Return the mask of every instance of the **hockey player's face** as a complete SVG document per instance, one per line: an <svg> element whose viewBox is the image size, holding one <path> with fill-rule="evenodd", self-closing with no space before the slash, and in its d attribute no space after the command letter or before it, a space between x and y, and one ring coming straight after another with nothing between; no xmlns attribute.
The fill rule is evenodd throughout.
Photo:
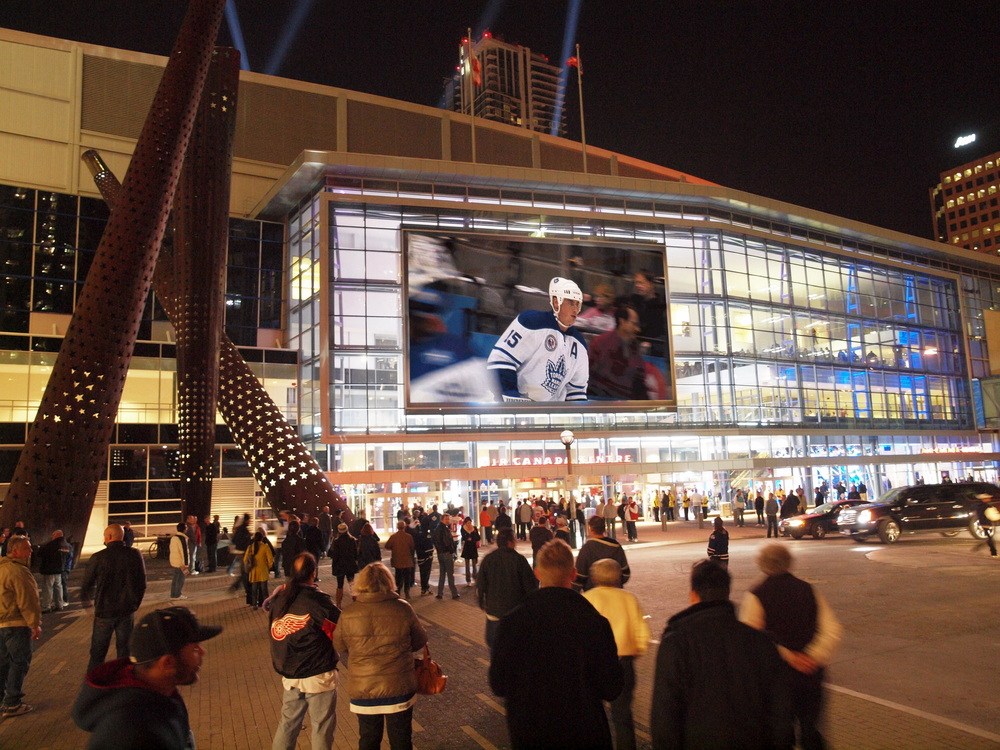
<svg viewBox="0 0 1000 750"><path fill-rule="evenodd" d="M567 299L564 298L560 306L556 317L558 322L562 327L567 328L573 325L581 309L581 302Z"/></svg>

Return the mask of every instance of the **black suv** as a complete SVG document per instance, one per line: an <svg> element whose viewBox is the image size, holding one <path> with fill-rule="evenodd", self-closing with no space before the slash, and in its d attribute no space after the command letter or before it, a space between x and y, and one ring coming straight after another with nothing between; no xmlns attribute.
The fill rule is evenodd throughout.
<svg viewBox="0 0 1000 750"><path fill-rule="evenodd" d="M892 489L877 502L843 510L836 523L841 534L850 536L857 541L863 541L875 533L882 542L888 544L896 542L901 534L935 530L945 536L954 536L964 529L980 540L986 537L978 523L974 509L979 494L987 494L993 497L1000 497L1000 488L990 483L975 482L917 486Z"/></svg>

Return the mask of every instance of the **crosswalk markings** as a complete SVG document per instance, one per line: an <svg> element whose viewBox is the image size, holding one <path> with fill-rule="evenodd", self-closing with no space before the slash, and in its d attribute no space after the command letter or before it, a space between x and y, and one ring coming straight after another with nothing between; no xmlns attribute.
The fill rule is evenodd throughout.
<svg viewBox="0 0 1000 750"><path fill-rule="evenodd" d="M475 696L502 715L506 716L506 708L488 696L482 693L477 693Z"/></svg>
<svg viewBox="0 0 1000 750"><path fill-rule="evenodd" d="M499 749L479 734L470 726L461 726L461 730L471 737L471 738L485 750L497 750Z"/></svg>

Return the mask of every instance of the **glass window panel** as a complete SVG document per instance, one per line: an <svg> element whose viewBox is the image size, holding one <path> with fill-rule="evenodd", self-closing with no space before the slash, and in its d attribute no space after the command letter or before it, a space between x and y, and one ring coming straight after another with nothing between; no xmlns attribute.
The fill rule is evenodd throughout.
<svg viewBox="0 0 1000 750"><path fill-rule="evenodd" d="M331 270L333 280L363 280L365 276L365 253L360 250L334 250L332 254Z"/></svg>
<svg viewBox="0 0 1000 750"><path fill-rule="evenodd" d="M368 336L367 341L368 346L379 348L397 348L401 347L402 331L402 320L397 318L378 318L370 317L367 321Z"/></svg>
<svg viewBox="0 0 1000 750"><path fill-rule="evenodd" d="M379 252L369 252L367 255L367 273L366 278L375 281L382 281L400 283L400 255L398 254Z"/></svg>
<svg viewBox="0 0 1000 750"><path fill-rule="evenodd" d="M401 304L401 295L399 290L367 290L367 310L369 316L386 317L398 317L402 315Z"/></svg>
<svg viewBox="0 0 1000 750"><path fill-rule="evenodd" d="M352 288L338 287L333 290L331 295L333 303L334 313L337 315L362 315L366 314L365 293L364 289L358 288ZM302 325L306 325L305 320Z"/></svg>
<svg viewBox="0 0 1000 750"><path fill-rule="evenodd" d="M333 346L345 346L360 347L366 344L366 318L362 317L342 316L332 316L331 321L331 337Z"/></svg>

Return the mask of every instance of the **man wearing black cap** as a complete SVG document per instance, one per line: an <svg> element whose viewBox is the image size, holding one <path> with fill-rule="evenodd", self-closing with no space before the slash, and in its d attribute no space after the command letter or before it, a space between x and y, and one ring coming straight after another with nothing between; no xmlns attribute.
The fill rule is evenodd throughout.
<svg viewBox="0 0 1000 750"><path fill-rule="evenodd" d="M130 658L104 663L89 673L73 707L72 716L77 726L93 734L87 747L92 749L113 747L122 750L155 748L189 750L195 747L186 707L177 689L181 685L191 685L197 681L205 650L200 643L220 634L222 627L201 625L192 611L184 607L168 607L145 615L133 632Z"/></svg>

